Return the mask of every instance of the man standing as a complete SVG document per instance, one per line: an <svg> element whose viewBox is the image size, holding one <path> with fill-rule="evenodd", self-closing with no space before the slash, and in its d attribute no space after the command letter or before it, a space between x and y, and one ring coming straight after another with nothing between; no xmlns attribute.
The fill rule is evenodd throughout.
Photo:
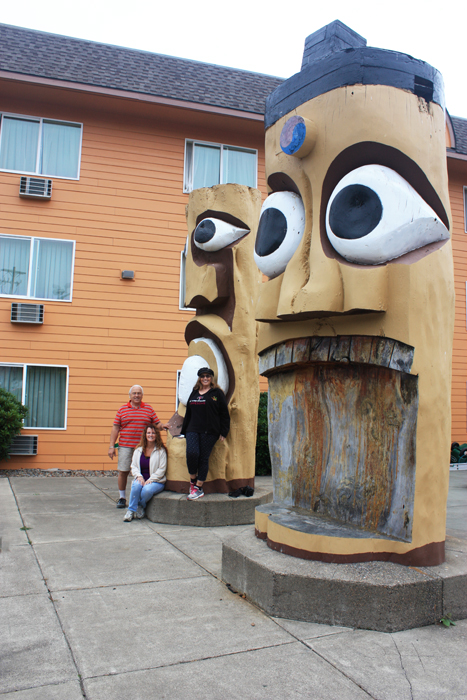
<svg viewBox="0 0 467 700"><path fill-rule="evenodd" d="M131 466L132 457L134 450L139 443L144 428L151 423L161 424L153 408L142 401L143 395L143 387L134 384L129 391L129 402L120 407L116 415L111 433L108 455L112 460L115 454L115 443L119 435L118 458L118 480L119 498L116 508L126 508L126 488L128 476Z"/></svg>

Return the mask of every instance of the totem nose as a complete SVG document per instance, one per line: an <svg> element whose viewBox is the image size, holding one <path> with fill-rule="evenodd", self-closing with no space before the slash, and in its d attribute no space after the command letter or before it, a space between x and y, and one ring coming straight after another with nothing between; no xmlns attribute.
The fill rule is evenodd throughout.
<svg viewBox="0 0 467 700"><path fill-rule="evenodd" d="M200 222L196 228L194 234L194 238L197 243L202 244L207 242L212 239L216 232L216 224L211 220L207 219Z"/></svg>

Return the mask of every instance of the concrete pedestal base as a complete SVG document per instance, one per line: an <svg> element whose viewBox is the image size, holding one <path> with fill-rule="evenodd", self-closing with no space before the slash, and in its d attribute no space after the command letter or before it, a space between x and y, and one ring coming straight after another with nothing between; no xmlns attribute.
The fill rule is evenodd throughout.
<svg viewBox="0 0 467 700"><path fill-rule="evenodd" d="M168 491L164 491L153 498L148 504L146 511L146 517L153 522L177 525L207 527L213 527L252 524L255 520L255 508L259 505L272 501L272 489L268 487L255 486L254 496L248 498L243 496L236 498L231 498L226 494L208 494L195 501L187 501L187 495Z"/></svg>
<svg viewBox="0 0 467 700"><path fill-rule="evenodd" d="M467 618L467 539L446 537L446 562L440 566L418 568L383 562L374 562L347 564L333 564L299 559L270 550L266 543L256 538L253 529L223 543L222 578L236 591L243 594L269 614L281 618L389 632L393 632L432 624L440 620L443 614L450 613L453 619Z"/></svg>

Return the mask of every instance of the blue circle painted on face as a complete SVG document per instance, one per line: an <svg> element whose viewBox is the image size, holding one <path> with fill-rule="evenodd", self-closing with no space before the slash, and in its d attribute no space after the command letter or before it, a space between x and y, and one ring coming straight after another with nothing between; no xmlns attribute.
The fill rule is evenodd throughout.
<svg viewBox="0 0 467 700"><path fill-rule="evenodd" d="M281 150L288 155L294 155L302 146L305 140L306 134L306 126L303 118L299 116L294 116L287 120L281 132L280 141Z"/></svg>

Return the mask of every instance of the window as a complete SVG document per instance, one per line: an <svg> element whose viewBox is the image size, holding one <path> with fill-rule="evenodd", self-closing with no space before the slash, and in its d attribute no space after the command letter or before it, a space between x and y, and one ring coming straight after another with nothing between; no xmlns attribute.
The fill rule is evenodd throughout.
<svg viewBox="0 0 467 700"><path fill-rule="evenodd" d="M224 145L199 142L187 140L185 147L185 161L184 192L188 192L201 187L210 187L217 184L234 183L257 187L257 151Z"/></svg>
<svg viewBox="0 0 467 700"><path fill-rule="evenodd" d="M29 410L28 414L24 421L24 428L39 428L66 429L68 367L62 366L7 364L1 363L0 368L0 387L15 395Z"/></svg>
<svg viewBox="0 0 467 700"><path fill-rule="evenodd" d="M0 296L4 295L47 300L71 301L73 271L74 251L75 245L74 241L28 237L11 236L0 234Z"/></svg>
<svg viewBox="0 0 467 700"><path fill-rule="evenodd" d="M80 161L82 124L60 122L47 119L6 114L2 114L0 129L0 169L10 171L73 179L78 179Z"/></svg>

